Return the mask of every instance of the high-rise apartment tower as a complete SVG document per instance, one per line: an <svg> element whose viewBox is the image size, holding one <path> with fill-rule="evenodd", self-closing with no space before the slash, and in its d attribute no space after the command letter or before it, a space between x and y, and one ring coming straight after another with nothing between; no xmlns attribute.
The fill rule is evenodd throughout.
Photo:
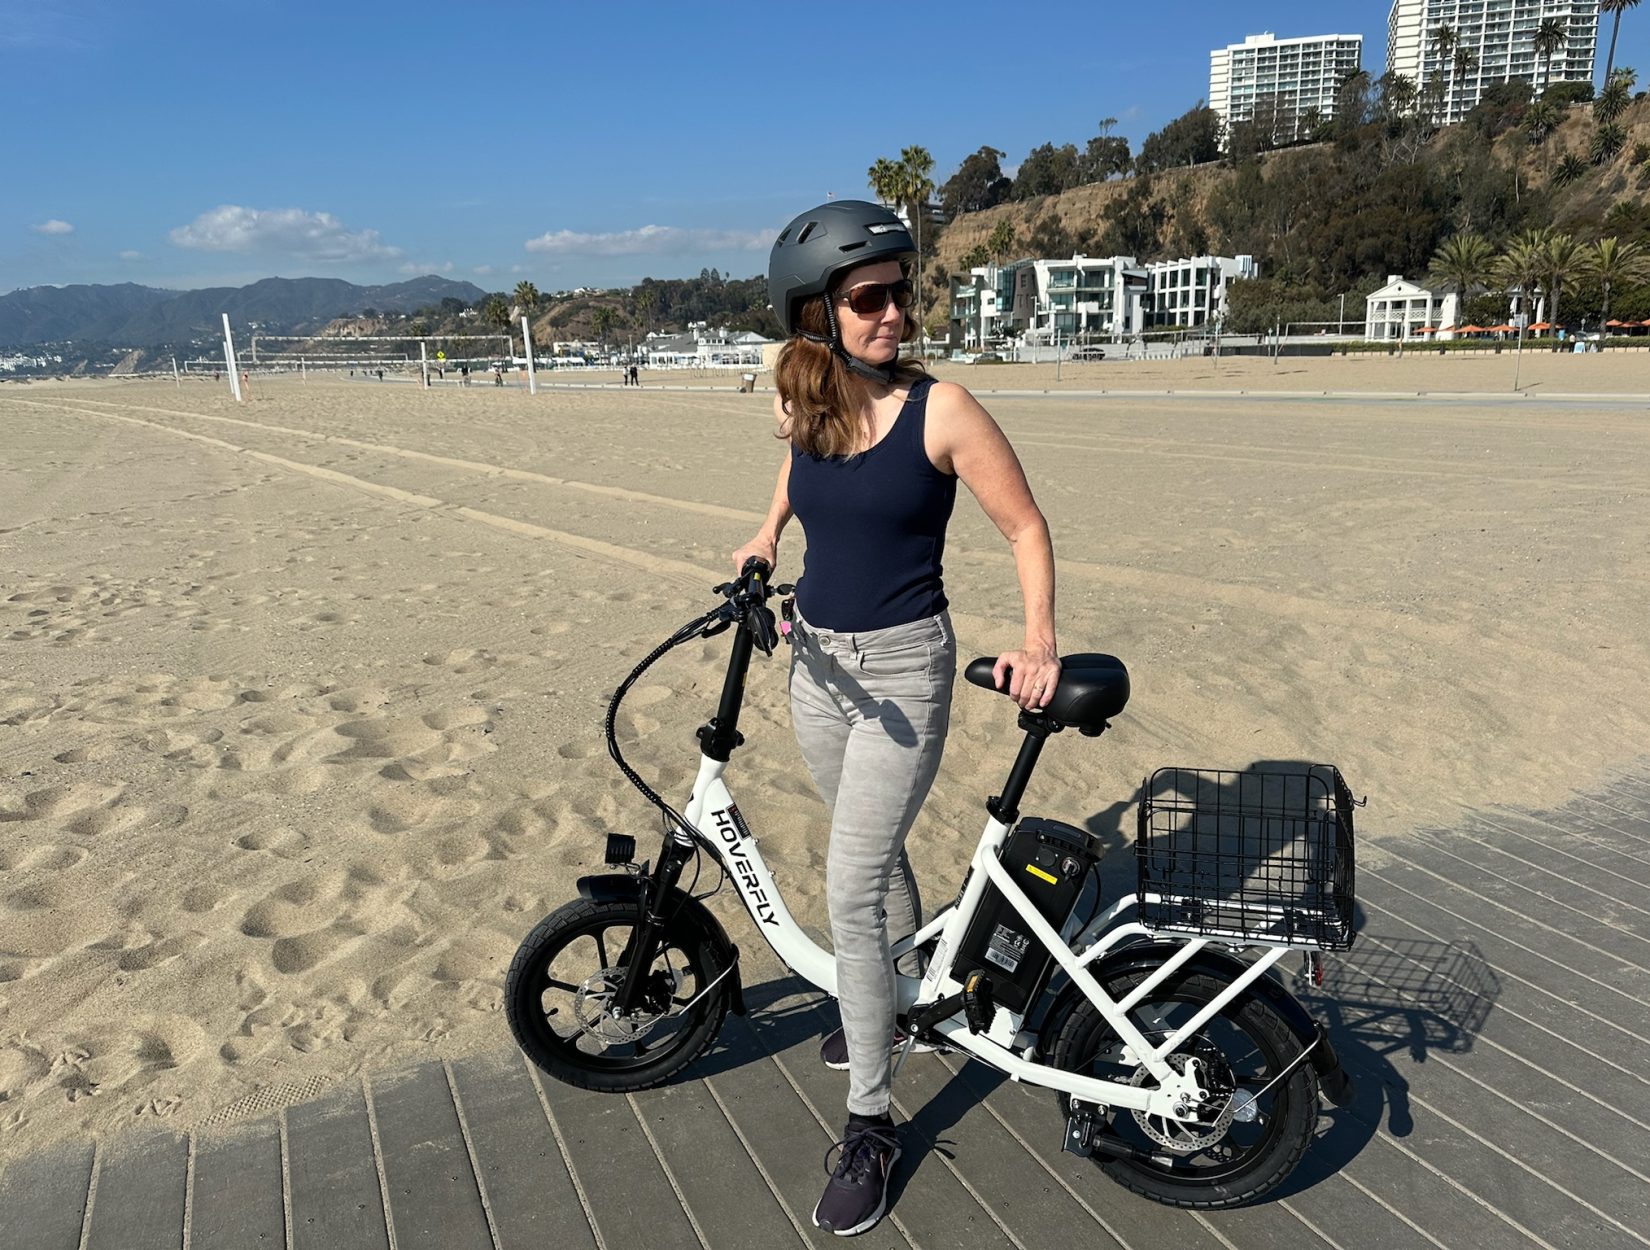
<svg viewBox="0 0 1650 1250"><path fill-rule="evenodd" d="M1361 67L1362 35L1325 35L1278 39L1271 33L1248 36L1242 43L1211 51L1209 105L1228 126L1261 118L1274 124L1278 139L1285 142L1301 137L1305 120L1313 111L1327 119L1333 115L1339 86L1344 78Z"/></svg>
<svg viewBox="0 0 1650 1250"><path fill-rule="evenodd" d="M1411 79L1425 96L1430 83L1441 91L1438 121L1456 123L1477 103L1488 86L1513 78L1530 83L1533 98L1553 82L1591 80L1596 53L1599 16L1597 0L1394 0L1389 16L1387 69ZM1566 38L1548 58L1537 54L1535 40L1538 31L1548 19L1560 23ZM1458 67L1456 53L1444 46L1451 42L1466 54ZM1441 28L1448 31L1443 45L1438 38Z"/></svg>

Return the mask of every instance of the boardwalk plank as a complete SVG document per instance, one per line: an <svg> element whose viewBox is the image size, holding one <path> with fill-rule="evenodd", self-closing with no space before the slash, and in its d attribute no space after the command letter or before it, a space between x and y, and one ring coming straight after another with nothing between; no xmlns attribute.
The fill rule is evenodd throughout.
<svg viewBox="0 0 1650 1250"><path fill-rule="evenodd" d="M365 1100L361 1089L351 1086L286 1110L292 1225L291 1250L383 1250L389 1243Z"/></svg>
<svg viewBox="0 0 1650 1250"><path fill-rule="evenodd" d="M807 1104L800 1099L779 1066L763 1052L758 1060L705 1078L726 1110L730 1120L759 1159L792 1219L800 1224L813 1247L840 1245L839 1239L814 1227L810 1217L827 1181L821 1162L835 1137L818 1124ZM869 1250L905 1250L910 1245L891 1219L885 1219L874 1229L853 1239L856 1247L863 1245ZM749 1022L730 1016L723 1033L736 1047L760 1050ZM797 1010L794 1000L774 1004L767 1010Z"/></svg>
<svg viewBox="0 0 1650 1250"><path fill-rule="evenodd" d="M1567 820L1564 826L1555 825L1552 819L1513 813L1499 813L1482 819L1485 839L1502 838L1507 847L1533 860L1546 854L1556 864L1567 862L1564 855L1575 856L1596 867L1619 874L1650 889L1650 846L1625 846L1603 834L1589 822Z"/></svg>
<svg viewBox="0 0 1650 1250"><path fill-rule="evenodd" d="M188 1139L172 1133L120 1137L105 1145L99 1165L97 1187L86 1245L87 1250L177 1250L182 1245L187 1179Z"/></svg>
<svg viewBox="0 0 1650 1250"><path fill-rule="evenodd" d="M502 1250L516 1250L520 1247L554 1246L572 1250L595 1250L595 1240L533 1084L518 1053L511 1051L454 1062L453 1076L471 1134L481 1179L486 1188Z"/></svg>
<svg viewBox="0 0 1650 1250"><path fill-rule="evenodd" d="M954 1166L1027 1245L1058 1245L1066 1242L1099 1248L1121 1245L1034 1155L1028 1153L979 1096L981 1083L965 1082L953 1071L961 1062L945 1063L937 1054L913 1055L904 1063L895 1087L895 1098L909 1115L911 1129L920 1133L930 1145L941 1144L952 1153ZM1049 1127L1060 1132L1052 1095L1048 1097ZM1092 1209L1102 1206L1091 1193L1077 1189Z"/></svg>
<svg viewBox="0 0 1650 1250"><path fill-rule="evenodd" d="M806 1244L714 1099L709 1086L702 1079L637 1094L634 1101L710 1247L734 1249ZM737 1031L728 1036L730 1057L737 1055L748 1063L765 1062L749 1034Z"/></svg>
<svg viewBox="0 0 1650 1250"><path fill-rule="evenodd" d="M1483 864L1488 854L1479 844L1460 838L1446 848L1455 854L1443 854L1435 840L1416 839L1410 857L1411 864L1382 872L1390 878L1410 873L1409 888L1443 900L1459 912L1465 902L1485 923L1516 926L1575 967L1594 976L1610 977L1625 990L1650 997L1650 940L1617 926L1618 918L1598 900L1548 879L1539 888L1518 880L1506 869L1518 866L1510 863ZM1438 876L1427 876L1416 868L1428 868ZM1485 898L1500 907L1485 907Z"/></svg>
<svg viewBox="0 0 1650 1250"><path fill-rule="evenodd" d="M196 1134L193 1195L190 1213L190 1250L239 1250L244 1247L279 1247L285 1245L285 1222L278 1122L272 1119Z"/></svg>
<svg viewBox="0 0 1650 1250"><path fill-rule="evenodd" d="M1493 968L1506 968L1538 985L1642 1035L1650 1036L1650 992L1636 984L1642 975L1622 961L1588 949L1556 932L1518 926L1517 917L1504 910L1491 909L1426 875L1399 867L1361 874L1391 888L1383 891L1388 914L1413 918L1420 927L1479 944Z"/></svg>
<svg viewBox="0 0 1650 1250"><path fill-rule="evenodd" d="M85 1209L95 1157L95 1146L90 1142L69 1145L27 1156L11 1162L0 1176L0 1247L27 1247L31 1250L77 1250L80 1244Z"/></svg>
<svg viewBox="0 0 1650 1250"><path fill-rule="evenodd" d="M1612 950L1644 967L1650 945L1639 937L1650 922L1645 906L1650 899L1650 887L1583 861L1562 855L1522 839L1487 831L1480 837L1461 836L1448 846L1432 838L1419 839L1424 844L1446 849L1457 855L1471 855L1482 870L1524 886L1556 904L1566 904L1585 913L1580 919L1607 935L1613 929L1617 940L1609 944Z"/></svg>
<svg viewBox="0 0 1650 1250"><path fill-rule="evenodd" d="M1607 1091L1625 1112L1650 1120L1650 1083L1645 1074L1621 1071L1622 1056L1641 1043L1605 1022L1577 1012L1557 991L1544 992L1514 978L1515 967L1492 968L1475 941L1459 945L1434 941L1424 931L1398 915L1382 911L1376 915L1380 932L1359 939L1354 960L1380 950L1385 968L1416 989L1420 1000L1402 1000L1382 986L1362 993L1338 985L1338 976L1326 983L1325 996L1304 995L1314 1014L1362 1037L1383 1053L1424 1063L1432 1051L1466 1055L1480 1033L1528 1058L1551 1055L1552 1068L1576 1083ZM1484 946L1506 962L1515 962L1523 952L1487 940ZM1405 1035L1400 1042L1393 1034L1400 1028Z"/></svg>
<svg viewBox="0 0 1650 1250"><path fill-rule="evenodd" d="M586 1091L550 1081L543 1086L580 1182L588 1198L601 1237L607 1246L647 1246L652 1250L697 1250L700 1244L685 1211L646 1138L629 1102L621 1095Z"/></svg>
<svg viewBox="0 0 1650 1250"><path fill-rule="evenodd" d="M427 1063L372 1083L371 1097L377 1123L397 1250L492 1250L492 1240L444 1070L439 1063Z"/></svg>
<svg viewBox="0 0 1650 1250"><path fill-rule="evenodd" d="M973 1250L1012 1244L992 1217L947 1168L941 1155L907 1131L901 1137L902 1156L890 1185L890 1205L902 1228L920 1246L968 1246ZM847 1073L827 1069L818 1058L820 1039L839 1023L835 1004L811 1010L815 1030L775 1054L775 1058L835 1135L846 1124ZM764 1026L760 1015L754 1019L759 1040ZM823 1193L824 1175L819 1176L818 1189Z"/></svg>

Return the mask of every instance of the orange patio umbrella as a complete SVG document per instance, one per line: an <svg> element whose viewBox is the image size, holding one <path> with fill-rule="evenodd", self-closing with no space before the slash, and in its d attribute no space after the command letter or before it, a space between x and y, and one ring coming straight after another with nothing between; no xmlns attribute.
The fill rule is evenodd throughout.
<svg viewBox="0 0 1650 1250"><path fill-rule="evenodd" d="M1504 324L1487 328L1492 332L1514 332L1517 328L1509 324Z"/></svg>
<svg viewBox="0 0 1650 1250"><path fill-rule="evenodd" d="M1429 334L1437 332L1437 328L1428 326L1429 327L1422 327L1413 332L1419 334Z"/></svg>
<svg viewBox="0 0 1650 1250"><path fill-rule="evenodd" d="M1628 324L1617 319L1611 319L1605 323L1605 327L1621 327Z"/></svg>
<svg viewBox="0 0 1650 1250"><path fill-rule="evenodd" d="M1484 332L1485 328L1473 324L1470 324L1460 327L1460 332L1465 333L1473 333Z"/></svg>
<svg viewBox="0 0 1650 1250"><path fill-rule="evenodd" d="M1554 328L1552 324L1544 321L1532 324L1528 328L1532 331L1540 331Z"/></svg>

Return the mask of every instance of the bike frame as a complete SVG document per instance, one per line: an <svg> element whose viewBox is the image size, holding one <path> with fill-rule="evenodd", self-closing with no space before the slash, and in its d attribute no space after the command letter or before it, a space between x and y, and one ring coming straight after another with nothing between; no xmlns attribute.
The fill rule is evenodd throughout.
<svg viewBox="0 0 1650 1250"><path fill-rule="evenodd" d="M1154 1090L1067 1072L1030 1059L1033 1039L1021 1030L1024 1016L999 1007L990 1027L977 1035L955 1016L933 1026L947 1043L1016 1079L1062 1092L1088 1103L1139 1111L1176 1120L1191 1119L1204 1096L1196 1060L1177 1073L1167 1058L1295 947L1244 940L1240 947L1261 949L1257 959L1191 1019L1154 1046L1126 1014L1211 942L1210 938L1165 933L1122 918L1137 905L1132 895L1118 901L1067 940L1047 922L1000 863L999 852L1011 828L993 816L985 823L962 894L913 935L892 945L895 958L931 941L936 943L923 978L896 973L898 1011L923 1007L963 988L951 975L954 955L990 884L998 889L1127 1048L1125 1056L1144 1067L1158 1085ZM685 816L688 824L729 873L741 899L763 937L788 967L834 998L837 988L834 956L815 943L794 920L724 779L727 762L704 754ZM1181 947L1120 1002L1107 995L1089 967L1127 939L1143 937L1181 941Z"/></svg>

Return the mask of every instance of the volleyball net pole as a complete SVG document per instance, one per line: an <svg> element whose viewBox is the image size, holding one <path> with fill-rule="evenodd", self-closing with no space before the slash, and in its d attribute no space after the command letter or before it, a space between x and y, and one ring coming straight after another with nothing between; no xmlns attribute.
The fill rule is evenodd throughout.
<svg viewBox="0 0 1650 1250"><path fill-rule="evenodd" d="M233 396L237 402L244 402L239 379L239 373L233 343L229 315L225 312L222 316L226 368L228 372Z"/></svg>
<svg viewBox="0 0 1650 1250"><path fill-rule="evenodd" d="M536 396L536 383L535 368L528 315L523 314L521 320L524 337L524 348L528 381L529 393Z"/></svg>

